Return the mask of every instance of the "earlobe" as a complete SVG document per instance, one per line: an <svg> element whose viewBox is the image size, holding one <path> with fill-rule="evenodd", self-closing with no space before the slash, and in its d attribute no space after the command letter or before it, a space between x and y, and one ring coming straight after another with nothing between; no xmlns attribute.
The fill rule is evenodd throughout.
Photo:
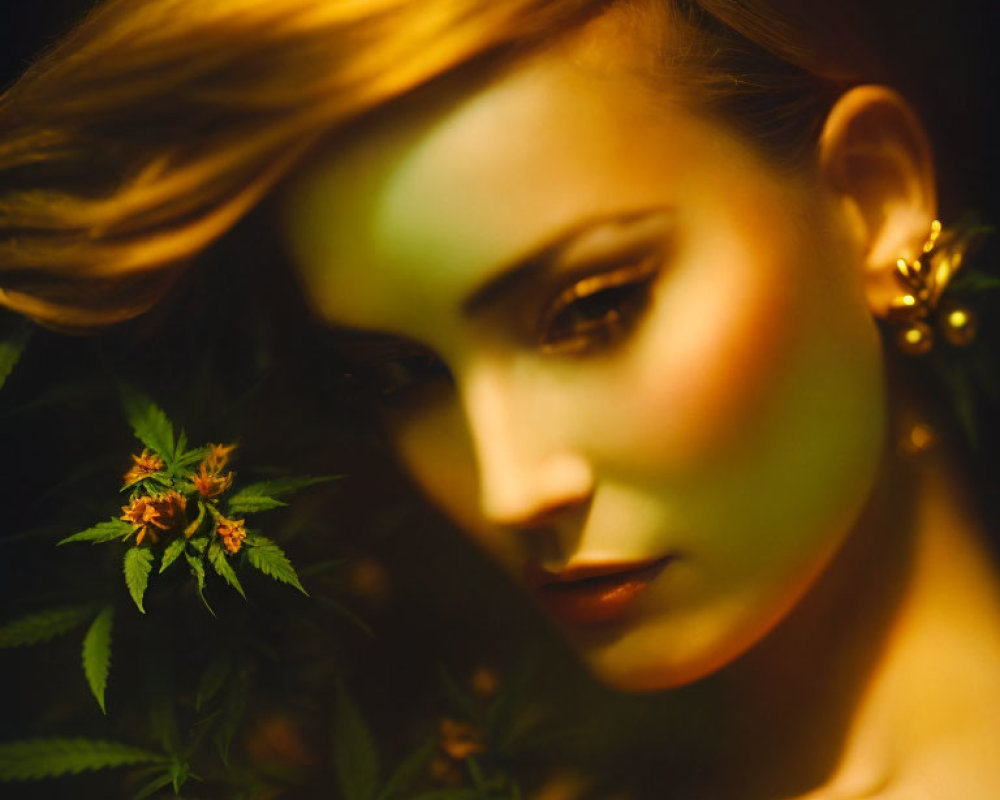
<svg viewBox="0 0 1000 800"><path fill-rule="evenodd" d="M893 273L897 258L912 258L918 255L937 212L934 168L930 146L924 129L914 111L900 95L887 87L866 85L853 88L840 97L828 115L819 142L819 166L822 179L843 203L861 254L867 300L874 314L884 316L900 289Z"/></svg>

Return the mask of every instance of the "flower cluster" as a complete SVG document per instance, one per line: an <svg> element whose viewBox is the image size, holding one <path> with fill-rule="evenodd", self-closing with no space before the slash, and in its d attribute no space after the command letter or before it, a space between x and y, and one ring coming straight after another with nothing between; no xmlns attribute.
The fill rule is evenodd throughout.
<svg viewBox="0 0 1000 800"><path fill-rule="evenodd" d="M131 524L136 535L135 544L140 546L146 541L158 543L162 535L173 534L190 538L198 532L205 517L205 502L213 504L208 513L215 523L214 533L229 554L237 554L246 538L245 521L241 519L230 519L222 515L215 506L219 497L232 487L234 476L233 471L225 471L236 445L210 444L205 449L191 453L203 453L196 470L179 476L166 470L165 461L146 447L140 455L132 455L133 465L124 476L124 488L134 487L129 504L122 507L121 519ZM189 496L199 512L194 522L189 522L186 513L189 503Z"/></svg>
<svg viewBox="0 0 1000 800"><path fill-rule="evenodd" d="M136 496L129 505L122 507L121 519L132 524L136 533L135 545L141 545L147 537L153 542L158 542L160 537L157 531L166 533L179 530L185 522L186 496L172 490L164 494L153 496Z"/></svg>
<svg viewBox="0 0 1000 800"><path fill-rule="evenodd" d="M199 597L208 605L204 594L207 574L213 572L238 593L244 594L236 568L247 564L265 575L305 592L292 565L278 544L246 527L244 515L278 508L287 504L278 497L330 478L312 477L266 481L234 489L234 473L229 466L236 444L213 444L189 449L184 431L175 437L174 428L162 410L144 398L133 396L126 403L130 424L144 447L140 453L132 456L132 464L123 477L122 491L128 492L128 500L117 517L69 537L59 542L132 542L124 557L124 580L137 607L144 612L143 599L156 560L160 560L157 575L176 563L187 564Z"/></svg>

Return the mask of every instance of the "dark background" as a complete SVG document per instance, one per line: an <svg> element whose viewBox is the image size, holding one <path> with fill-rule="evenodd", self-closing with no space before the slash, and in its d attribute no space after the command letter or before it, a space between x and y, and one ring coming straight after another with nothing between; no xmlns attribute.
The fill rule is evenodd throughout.
<svg viewBox="0 0 1000 800"><path fill-rule="evenodd" d="M348 452L343 469L361 477L349 490L353 504L332 493L333 528L348 535L336 546L352 557L381 559L396 595L407 602L371 612L380 631L389 633L375 644L345 629L337 633L353 655L340 661L364 699L362 704L391 742L401 706L414 718L431 707L425 694L440 660L464 669L480 659L511 662L509 650L540 634L529 613L504 588L490 568L462 551L462 543L438 520L416 523L427 516L412 498L386 504L384 497L406 497L398 476L379 473L377 442L360 445L334 426L308 441L312 454L299 449L293 430L305 419L321 419L325 410L307 401L289 407L285 396L271 395L233 433L247 435L263 459L316 472L338 471L339 465L314 461L316 452ZM1000 1L984 0L871 3L887 34L889 61L898 61L906 92L923 111L939 157L944 207L957 214L975 208L986 221L1000 221ZM118 411L91 395L76 400L76 415L63 410L29 418L24 431L0 431L0 453L6 472L0 494L0 536L32 528L32 514L44 518L45 502L36 499L51 477L79 468L100 433L108 468L117 475L121 458L133 445ZM77 662L78 637L65 647L54 646L40 663L36 651L3 654L0 678L8 686L2 695L0 738L54 734L67 728L66 719L37 720L38 691L70 691L88 701ZM93 4L87 0L0 0L0 86L8 86L33 58ZM43 333L4 391L1 406L29 401L39 387L78 379L103 360L133 363L143 351L130 349L128 331L98 354L84 342ZM32 609L17 607L17 599L46 568L72 570L72 563L24 561L30 550L13 547L0 551L0 599L5 603L0 622ZM981 399L984 445L968 455L989 515L996 510L997 405ZM15 788L0 785L0 797L111 797L97 776ZM642 738L639 722L645 700L639 699L626 709L618 699L612 713L636 728L633 740L619 745L650 750L652 769L661 770L665 755L656 752L657 741ZM147 385L170 410L182 407L184 398L173 397L162 370L146 370ZM270 382L286 386L314 379L308 355L293 364L281 364L284 374ZM595 690L574 673L561 688L582 709L593 707ZM191 430L192 438L221 438L226 419L202 417L205 431ZM997 314L987 310L983 319L985 341L998 343ZM71 732L113 736L97 722L86 731L72 719ZM990 263L996 250L988 251L984 268L1000 274L1000 265ZM114 664L111 683L125 679L122 665ZM433 536L451 537L447 549L430 542ZM307 559L319 556L302 547L295 555ZM181 360L167 366L168 374L184 369ZM225 351L232 343L220 338L216 343ZM421 575L413 575L413 563L421 564ZM16 444L14 459L6 447Z"/></svg>

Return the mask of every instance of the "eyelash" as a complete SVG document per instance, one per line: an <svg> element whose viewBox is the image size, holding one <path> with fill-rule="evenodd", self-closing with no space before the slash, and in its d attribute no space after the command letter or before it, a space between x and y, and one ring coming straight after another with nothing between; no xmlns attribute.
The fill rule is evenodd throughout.
<svg viewBox="0 0 1000 800"><path fill-rule="evenodd" d="M537 340L541 352L551 355L585 355L606 349L622 341L640 319L648 304L652 287L659 270L659 261L654 257L621 268L583 278L557 294L544 315Z"/></svg>
<svg viewBox="0 0 1000 800"><path fill-rule="evenodd" d="M556 295L543 315L535 341L542 354L558 356L581 356L601 351L620 343L637 323L648 305L652 287L659 270L659 259L647 259L627 266L579 279ZM432 352L416 346L400 345L399 351L361 364L357 371L347 376L350 383L363 389L365 394L388 407L404 407L419 401L419 391L451 382L452 376L446 364Z"/></svg>

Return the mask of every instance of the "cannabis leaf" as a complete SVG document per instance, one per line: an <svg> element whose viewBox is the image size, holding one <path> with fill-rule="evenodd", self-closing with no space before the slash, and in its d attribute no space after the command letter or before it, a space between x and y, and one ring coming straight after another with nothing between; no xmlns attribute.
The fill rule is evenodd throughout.
<svg viewBox="0 0 1000 800"><path fill-rule="evenodd" d="M62 545L67 543L88 541L96 544L126 537L132 532L132 526L123 520L114 518L108 521L99 523L90 528L60 540L57 544Z"/></svg>
<svg viewBox="0 0 1000 800"><path fill-rule="evenodd" d="M260 482L246 486L229 498L228 509L230 513L251 513L281 507L288 504L276 498L295 492L306 487L334 480L340 476L303 476L305 477L280 479Z"/></svg>
<svg viewBox="0 0 1000 800"><path fill-rule="evenodd" d="M246 600L246 596L238 578L228 561L225 552L218 541L213 541L208 548L207 556L210 563L218 575L221 577Z"/></svg>
<svg viewBox="0 0 1000 800"><path fill-rule="evenodd" d="M336 717L334 721L334 763L341 792L346 800L374 800L379 777L378 756L370 731L342 684L337 685Z"/></svg>
<svg viewBox="0 0 1000 800"><path fill-rule="evenodd" d="M0 781L15 781L47 778L72 773L138 764L166 762L166 758L162 755L121 743L80 738L72 739L57 738L12 742L0 744Z"/></svg>
<svg viewBox="0 0 1000 800"><path fill-rule="evenodd" d="M113 618L113 607L109 605L102 609L89 628L83 641L82 654L83 669L89 686L102 711L106 714L105 695L111 659L111 634Z"/></svg>
<svg viewBox="0 0 1000 800"><path fill-rule="evenodd" d="M262 536L255 536L247 542L247 559L252 566L276 580L293 586L304 594L308 596L308 592L303 587L293 566L281 548L271 540Z"/></svg>
<svg viewBox="0 0 1000 800"><path fill-rule="evenodd" d="M165 549L162 555L159 573L163 573L183 552L186 546L187 541L183 538L179 538L172 541Z"/></svg>
<svg viewBox="0 0 1000 800"><path fill-rule="evenodd" d="M92 604L59 607L33 613L8 623L0 628L0 648L31 645L47 641L71 631L93 616L94 608Z"/></svg>
<svg viewBox="0 0 1000 800"><path fill-rule="evenodd" d="M152 564L154 557L153 553L148 547L133 546L126 551L124 561L124 571L126 584L130 593L140 612L145 613L142 602L152 568Z"/></svg>
<svg viewBox="0 0 1000 800"><path fill-rule="evenodd" d="M199 556L185 550L184 554L192 574L196 580L196 589L199 597L209 612L215 617L215 613L204 596L206 573L203 561ZM191 543L194 544L194 539Z"/></svg>
<svg viewBox="0 0 1000 800"><path fill-rule="evenodd" d="M169 464L173 460L175 452L173 426L164 412L149 399L133 388L125 387L122 390L122 400L126 415L135 435L142 443L155 452Z"/></svg>
<svg viewBox="0 0 1000 800"><path fill-rule="evenodd" d="M229 499L228 508L229 513L254 513L281 507L287 506L287 503L268 496L249 493L244 489L239 492Z"/></svg>

